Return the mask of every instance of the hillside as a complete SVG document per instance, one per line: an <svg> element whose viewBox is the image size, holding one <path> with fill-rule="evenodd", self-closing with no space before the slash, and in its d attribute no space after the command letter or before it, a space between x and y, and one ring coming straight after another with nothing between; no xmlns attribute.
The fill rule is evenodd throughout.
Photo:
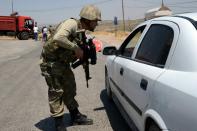
<svg viewBox="0 0 197 131"><path fill-rule="evenodd" d="M124 29L123 21L118 21L118 25L115 26L112 20L104 20L100 22L98 26L97 26L95 31L101 31L114 32L116 28L118 31L123 31ZM143 19L140 19L136 20L126 20L125 23L125 31L131 31L135 26L144 21Z"/></svg>

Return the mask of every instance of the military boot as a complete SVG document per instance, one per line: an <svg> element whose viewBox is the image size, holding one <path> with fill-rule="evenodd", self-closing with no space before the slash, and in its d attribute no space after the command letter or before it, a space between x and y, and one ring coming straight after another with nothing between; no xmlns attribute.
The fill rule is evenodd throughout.
<svg viewBox="0 0 197 131"><path fill-rule="evenodd" d="M66 126L64 124L63 120L63 116L58 116L60 117L56 117L54 118L55 122L55 125L56 131L67 131Z"/></svg>
<svg viewBox="0 0 197 131"><path fill-rule="evenodd" d="M87 117L87 116L79 112L79 111L77 108L73 110L69 110L71 118L71 125L92 125L93 124L93 120L88 118Z"/></svg>

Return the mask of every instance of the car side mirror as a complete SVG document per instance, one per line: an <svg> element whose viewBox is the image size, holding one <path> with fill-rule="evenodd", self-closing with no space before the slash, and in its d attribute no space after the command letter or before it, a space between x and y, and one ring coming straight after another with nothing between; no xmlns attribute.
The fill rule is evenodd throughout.
<svg viewBox="0 0 197 131"><path fill-rule="evenodd" d="M117 50L115 46L107 46L109 47L105 47L103 50L103 55L116 55Z"/></svg>

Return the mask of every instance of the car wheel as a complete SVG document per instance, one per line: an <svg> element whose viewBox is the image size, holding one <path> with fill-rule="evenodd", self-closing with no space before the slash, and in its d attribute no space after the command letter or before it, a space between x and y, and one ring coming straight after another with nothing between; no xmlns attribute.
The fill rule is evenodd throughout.
<svg viewBox="0 0 197 131"><path fill-rule="evenodd" d="M161 129L154 123L153 123L149 126L148 131L161 131Z"/></svg>
<svg viewBox="0 0 197 131"><path fill-rule="evenodd" d="M109 81L108 72L107 74L107 69L105 69L105 86L107 93L109 99L111 100L112 98L112 94Z"/></svg>

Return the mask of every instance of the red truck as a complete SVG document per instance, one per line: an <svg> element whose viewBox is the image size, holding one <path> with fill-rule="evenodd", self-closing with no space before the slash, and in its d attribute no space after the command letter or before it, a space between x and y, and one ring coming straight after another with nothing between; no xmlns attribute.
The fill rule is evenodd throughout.
<svg viewBox="0 0 197 131"><path fill-rule="evenodd" d="M10 33L11 32L15 34L18 38L18 39L22 40L26 40L30 38L33 38L33 33L34 21L31 17L27 16L0 16L0 34L6 35Z"/></svg>

